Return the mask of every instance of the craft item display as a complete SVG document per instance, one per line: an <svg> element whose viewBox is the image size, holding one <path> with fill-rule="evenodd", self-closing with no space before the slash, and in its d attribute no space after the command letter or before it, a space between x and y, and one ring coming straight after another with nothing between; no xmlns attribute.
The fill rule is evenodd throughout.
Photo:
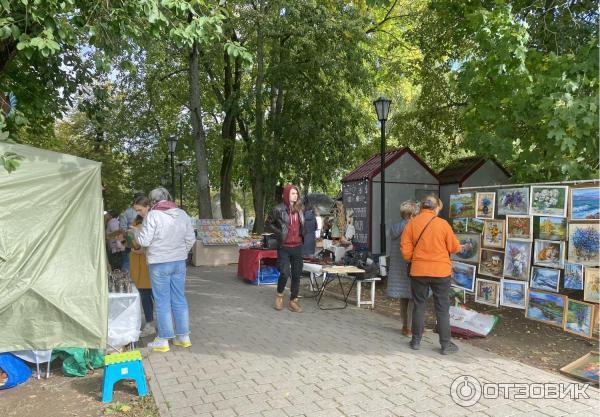
<svg viewBox="0 0 600 417"><path fill-rule="evenodd" d="M199 219L197 222L198 225L197 230L197 239L201 241L203 245L236 245L244 239L239 238L235 225L234 220L228 219Z"/></svg>
<svg viewBox="0 0 600 417"><path fill-rule="evenodd" d="M109 293L131 293L133 288L129 273L126 271L114 270L108 273L108 285Z"/></svg>

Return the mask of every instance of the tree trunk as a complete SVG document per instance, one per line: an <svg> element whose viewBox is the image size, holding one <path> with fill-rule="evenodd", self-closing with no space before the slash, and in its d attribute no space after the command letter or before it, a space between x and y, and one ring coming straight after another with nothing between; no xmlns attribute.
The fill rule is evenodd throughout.
<svg viewBox="0 0 600 417"><path fill-rule="evenodd" d="M194 148L195 152L197 172L198 196L198 205L199 217L208 219L212 218L212 209L210 195L210 188L208 174L208 165L206 151L206 137L202 122L201 106L200 101L199 68L199 62L198 43L194 40L189 56L189 85L190 103L191 119L193 131Z"/></svg>
<svg viewBox="0 0 600 417"><path fill-rule="evenodd" d="M263 102L264 62L264 37L260 22L256 22L257 32L257 49L256 53L257 67L257 74L255 88L255 135L254 158L254 163L252 179L253 201L255 213L254 233L263 233L265 216L264 208L265 204L264 182L264 165L263 161L264 145L264 138L263 125L264 117Z"/></svg>

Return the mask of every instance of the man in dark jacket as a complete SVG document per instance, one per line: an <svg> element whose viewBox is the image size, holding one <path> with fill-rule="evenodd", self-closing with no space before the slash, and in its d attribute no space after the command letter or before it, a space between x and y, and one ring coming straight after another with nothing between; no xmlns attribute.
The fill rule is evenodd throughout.
<svg viewBox="0 0 600 417"><path fill-rule="evenodd" d="M299 286L303 263L302 254L304 219L303 205L299 197L298 188L290 183L283 188L283 203L276 205L269 215L265 224L266 230L273 233L278 242L278 267L280 274L278 282L275 304L275 310L283 310L283 294L289 276L291 279L291 293L289 307L291 311L301 313L302 309L298 301Z"/></svg>

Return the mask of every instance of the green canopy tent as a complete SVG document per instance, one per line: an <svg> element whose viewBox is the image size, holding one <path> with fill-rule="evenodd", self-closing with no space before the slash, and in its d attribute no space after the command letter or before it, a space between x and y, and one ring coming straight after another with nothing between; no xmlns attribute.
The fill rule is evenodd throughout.
<svg viewBox="0 0 600 417"><path fill-rule="evenodd" d="M101 163L27 146L0 142L0 156L12 151L24 157L19 168L10 174L0 165L0 352L32 349L37 350L65 347L106 348L108 294L101 183Z"/></svg>

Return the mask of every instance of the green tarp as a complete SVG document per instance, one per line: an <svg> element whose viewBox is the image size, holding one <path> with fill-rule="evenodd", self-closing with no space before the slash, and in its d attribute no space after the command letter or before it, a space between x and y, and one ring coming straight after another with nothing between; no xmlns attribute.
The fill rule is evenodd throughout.
<svg viewBox="0 0 600 417"><path fill-rule="evenodd" d="M24 157L19 169L9 174L0 165L0 352L33 349L37 350L64 347L105 348L107 331L107 284L102 197L101 192L101 163L27 146L0 142L0 156L8 152L14 152Z"/></svg>

